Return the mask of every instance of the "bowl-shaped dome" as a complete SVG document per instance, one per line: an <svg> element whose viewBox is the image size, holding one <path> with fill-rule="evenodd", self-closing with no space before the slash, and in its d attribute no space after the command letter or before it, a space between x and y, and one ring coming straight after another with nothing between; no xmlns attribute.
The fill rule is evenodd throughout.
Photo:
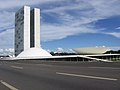
<svg viewBox="0 0 120 90"><path fill-rule="evenodd" d="M90 48L74 48L73 50L78 53L81 54L85 54L83 55L87 54L85 55L97 54L101 54L106 53L104 52L111 50L107 47L92 47Z"/></svg>

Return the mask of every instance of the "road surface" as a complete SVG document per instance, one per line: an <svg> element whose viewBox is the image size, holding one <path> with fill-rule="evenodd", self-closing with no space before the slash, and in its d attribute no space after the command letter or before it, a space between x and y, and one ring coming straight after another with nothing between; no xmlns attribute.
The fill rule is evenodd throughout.
<svg viewBox="0 0 120 90"><path fill-rule="evenodd" d="M52 61L46 62L48 61L0 61L0 90L120 90L120 63L113 63L95 62L57 62Z"/></svg>

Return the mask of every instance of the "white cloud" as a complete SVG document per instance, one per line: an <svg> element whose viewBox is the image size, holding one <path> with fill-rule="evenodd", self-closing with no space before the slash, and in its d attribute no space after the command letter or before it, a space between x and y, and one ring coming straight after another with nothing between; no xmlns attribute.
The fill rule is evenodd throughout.
<svg viewBox="0 0 120 90"><path fill-rule="evenodd" d="M98 0L100 1L96 0L78 0L77 3L68 5L67 6L55 7L54 7L51 9L44 10L43 12L49 13L64 14L63 16L66 14L70 14L66 12L71 11L76 11L76 14L80 15L79 16L79 18L83 17L88 19L92 19L96 21L97 20L105 18L116 15L120 15L120 12L118 12L120 8L119 3L120 5L120 1L118 0L110 0L112 1L106 0Z"/></svg>
<svg viewBox="0 0 120 90"><path fill-rule="evenodd" d="M120 1L118 0L111 0L113 1L105 0L75 0L78 2L76 3L64 6L59 7L55 7L48 9L47 9L42 12L48 14L52 15L56 14L58 18L58 20L62 23L59 25L49 24L43 23L42 28L41 27L44 36L41 38L46 41L48 40L61 39L71 35L75 35L79 33L99 33L106 34L101 31L106 29L98 28L96 29L94 25L94 23L94 22L99 21L99 20L108 18L112 16L115 16L120 15L120 12L118 12L120 9ZM114 37L118 37L120 36L116 33L112 33L110 34L116 36ZM89 23L92 23L93 23L93 25L91 24L91 27L88 27ZM71 10L72 14L68 12L70 12Z"/></svg>
<svg viewBox="0 0 120 90"><path fill-rule="evenodd" d="M59 47L58 49L57 47L57 51L55 52L60 53L64 52L64 49Z"/></svg>
<svg viewBox="0 0 120 90"><path fill-rule="evenodd" d="M5 11L1 11L0 14L0 48L4 48L9 47L7 48L12 47L13 47L13 43L14 39L13 37L14 33L14 28L13 30L14 26L14 12Z"/></svg>
<svg viewBox="0 0 120 90"><path fill-rule="evenodd" d="M120 27L115 28L118 29L120 29Z"/></svg>
<svg viewBox="0 0 120 90"><path fill-rule="evenodd" d="M13 47L14 43L14 29L8 29L4 32L0 33L0 48Z"/></svg>
<svg viewBox="0 0 120 90"><path fill-rule="evenodd" d="M1 11L0 14L0 30L2 29L11 28L9 27L14 27L14 14L16 13L12 12L6 11Z"/></svg>
<svg viewBox="0 0 120 90"><path fill-rule="evenodd" d="M88 7L89 6L87 3L85 4L84 3L81 4L81 3L77 3L77 4L71 4L66 6L61 6L61 7L54 7L50 9L45 10L43 12L54 12L54 13L60 13L60 12L63 12L68 10L83 10L83 9L89 9L90 7ZM64 0L65 1L65 0ZM88 6L87 6L88 5Z"/></svg>
<svg viewBox="0 0 120 90"><path fill-rule="evenodd" d="M22 6L25 5L35 5L33 6L38 5L38 6L44 4L51 4L52 7L50 8L43 8L41 13L44 13L48 15L54 15L60 22L61 23L52 24L54 23L49 23L42 21L41 28L42 37L42 41L46 41L50 40L61 39L71 35L75 35L85 33L101 33L102 28L98 28L94 26L94 22L114 16L120 15L120 11L119 13L120 7L120 0L74 0L75 3L68 2L73 0L66 1L68 0L4 0L0 0L0 31L4 29L10 28L14 27L14 16L15 10L11 10L10 12L9 8L16 8L17 6L17 9ZM13 30L10 29L0 33L0 38L5 38L3 39L7 41L2 41L2 39L0 39L0 42L4 43L0 45L7 45L7 43L13 43ZM109 34L114 36L120 38L119 33L115 32L113 33L109 33ZM57 6L53 5L56 1L56 4L60 4ZM67 3L71 3L69 4L63 4L64 2ZM11 37L11 41L9 40ZM7 4L4 3L8 2L7 3ZM3 33L4 35L4 36L2 35ZM47 5L45 6L47 7ZM91 23L93 24L90 24Z"/></svg>
<svg viewBox="0 0 120 90"><path fill-rule="evenodd" d="M5 0L0 0L0 9L7 9L16 7L20 7L26 5L33 5L40 4L49 3L57 1L61 1L59 0L7 0L3 1ZM6 4L5 5L5 3L6 3Z"/></svg>
<svg viewBox="0 0 120 90"><path fill-rule="evenodd" d="M115 37L120 38L120 32L113 32L111 33L107 33L105 34L113 35Z"/></svg>
<svg viewBox="0 0 120 90"><path fill-rule="evenodd" d="M43 42L44 41L50 41L51 40L60 39L64 38L68 36L80 34L85 33L96 33L99 31L93 27L88 26L88 28L86 25L86 28L83 24L83 27L81 24L80 28L78 27L76 27L68 25L60 25L62 26L58 25L50 25L46 23L46 24L41 25L41 30L42 28L41 33Z"/></svg>

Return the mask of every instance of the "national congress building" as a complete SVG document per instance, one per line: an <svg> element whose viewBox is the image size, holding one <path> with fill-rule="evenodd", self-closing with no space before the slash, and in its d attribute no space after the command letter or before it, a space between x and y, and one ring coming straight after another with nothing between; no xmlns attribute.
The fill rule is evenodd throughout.
<svg viewBox="0 0 120 90"><path fill-rule="evenodd" d="M17 13L16 11L15 18L15 56L20 57L33 57L36 56L34 57L38 56L36 57L41 56L51 56L48 52L42 49L40 45L40 9L35 8L31 10L30 11L30 7L26 6L25 6L19 10L18 11Z"/></svg>

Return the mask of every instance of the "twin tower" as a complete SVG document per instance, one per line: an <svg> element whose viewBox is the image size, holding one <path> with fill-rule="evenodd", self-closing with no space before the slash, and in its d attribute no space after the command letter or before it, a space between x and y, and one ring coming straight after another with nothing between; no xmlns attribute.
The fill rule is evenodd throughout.
<svg viewBox="0 0 120 90"><path fill-rule="evenodd" d="M15 56L20 57L38 57L51 56L48 52L42 49L40 45L40 9L35 8L31 10L30 11L30 7L26 6L24 6L24 7L17 11L15 15Z"/></svg>

